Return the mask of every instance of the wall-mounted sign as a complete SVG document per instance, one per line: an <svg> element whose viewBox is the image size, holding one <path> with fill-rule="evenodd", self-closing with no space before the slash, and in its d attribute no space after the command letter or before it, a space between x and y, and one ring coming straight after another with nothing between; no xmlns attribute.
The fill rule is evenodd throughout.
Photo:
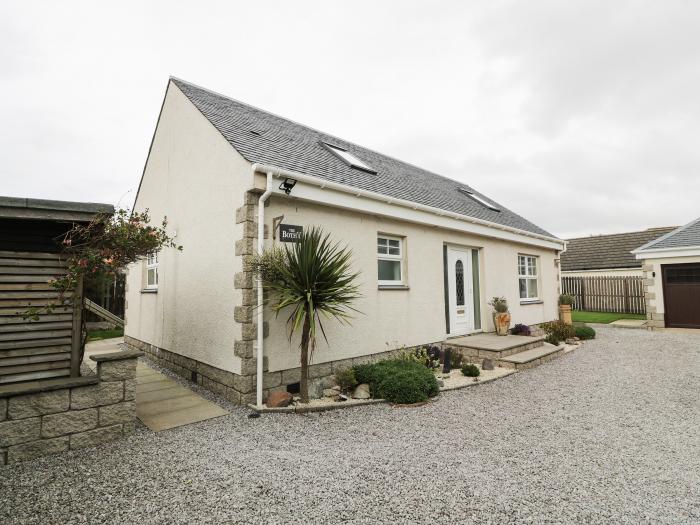
<svg viewBox="0 0 700 525"><path fill-rule="evenodd" d="M300 242L302 238L303 232L303 226L284 224L280 224L279 229L279 238L281 242Z"/></svg>

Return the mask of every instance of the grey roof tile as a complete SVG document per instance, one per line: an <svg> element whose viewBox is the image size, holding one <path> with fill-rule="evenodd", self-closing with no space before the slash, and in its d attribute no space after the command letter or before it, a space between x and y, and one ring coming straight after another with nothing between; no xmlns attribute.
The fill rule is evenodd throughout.
<svg viewBox="0 0 700 525"><path fill-rule="evenodd" d="M608 235L599 235L580 238L568 239L567 250L561 256L561 271L577 271L624 268L641 268L643 262L635 258L631 251L648 242L674 230L675 227L658 227L642 231Z"/></svg>
<svg viewBox="0 0 700 525"><path fill-rule="evenodd" d="M680 227L657 239L642 246L636 247L644 250L667 249L693 247L700 247L700 217L690 223Z"/></svg>
<svg viewBox="0 0 700 525"><path fill-rule="evenodd" d="M549 237L555 236L466 185L327 134L272 114L178 79L172 81L240 154L251 163L266 164L401 199ZM321 144L325 142L343 148L376 170L377 175L351 167ZM496 204L500 211L493 211L458 191L459 187L464 187Z"/></svg>

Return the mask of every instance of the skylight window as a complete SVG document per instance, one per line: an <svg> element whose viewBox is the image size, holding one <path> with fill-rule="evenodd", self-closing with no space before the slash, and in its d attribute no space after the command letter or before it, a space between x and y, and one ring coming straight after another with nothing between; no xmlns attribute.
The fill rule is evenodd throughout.
<svg viewBox="0 0 700 525"><path fill-rule="evenodd" d="M471 198L482 205L496 212L502 211L492 203L481 197L470 190L463 188L459 188L459 191Z"/></svg>
<svg viewBox="0 0 700 525"><path fill-rule="evenodd" d="M351 153L344 149L327 143L323 144L333 153L349 165L360 170L375 174L378 172L366 164L356 157Z"/></svg>

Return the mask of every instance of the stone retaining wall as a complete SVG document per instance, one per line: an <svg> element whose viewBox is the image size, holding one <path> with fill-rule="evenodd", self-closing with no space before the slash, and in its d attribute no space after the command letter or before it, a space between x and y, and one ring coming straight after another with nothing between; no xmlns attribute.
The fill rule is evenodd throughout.
<svg viewBox="0 0 700 525"><path fill-rule="evenodd" d="M90 357L97 362L97 375L63 379L41 381L4 387L0 392L0 466L69 450L75 450L93 446L120 438L133 432L136 418L135 406L136 364L141 352L114 352Z"/></svg>

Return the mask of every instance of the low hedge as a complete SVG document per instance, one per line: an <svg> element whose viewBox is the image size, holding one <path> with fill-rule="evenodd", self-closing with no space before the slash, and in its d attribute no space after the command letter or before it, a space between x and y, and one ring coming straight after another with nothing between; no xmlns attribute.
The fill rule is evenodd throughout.
<svg viewBox="0 0 700 525"><path fill-rule="evenodd" d="M588 326L577 326L575 329L576 338L577 337L582 340L594 339L596 335L595 331L592 327Z"/></svg>
<svg viewBox="0 0 700 525"><path fill-rule="evenodd" d="M369 384L372 397L386 399L391 402L399 404L410 404L424 401L438 394L439 388L435 375L430 369L416 362L396 359L391 359L371 364L357 365L353 367L356 380L360 383L365 383Z"/></svg>

